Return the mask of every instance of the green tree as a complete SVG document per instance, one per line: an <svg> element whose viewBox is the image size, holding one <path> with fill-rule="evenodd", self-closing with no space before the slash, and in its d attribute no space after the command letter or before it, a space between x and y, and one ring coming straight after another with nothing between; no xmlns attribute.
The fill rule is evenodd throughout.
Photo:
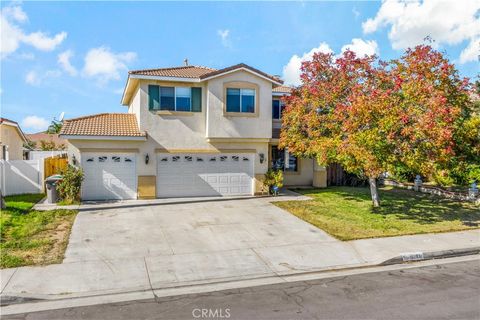
<svg viewBox="0 0 480 320"><path fill-rule="evenodd" d="M60 133L63 123L62 121L59 121L55 119L53 119L46 132L52 134L56 134Z"/></svg>

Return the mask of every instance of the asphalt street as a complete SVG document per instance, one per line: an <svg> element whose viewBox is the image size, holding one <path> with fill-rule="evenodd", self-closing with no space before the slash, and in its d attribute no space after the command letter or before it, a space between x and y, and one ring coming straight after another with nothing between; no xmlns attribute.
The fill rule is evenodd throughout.
<svg viewBox="0 0 480 320"><path fill-rule="evenodd" d="M349 276L264 286L199 294L188 295L139 301L54 310L4 317L4 319L140 319L437 319L480 319L480 260L444 264L440 261L436 265L414 268L353 275Z"/></svg>

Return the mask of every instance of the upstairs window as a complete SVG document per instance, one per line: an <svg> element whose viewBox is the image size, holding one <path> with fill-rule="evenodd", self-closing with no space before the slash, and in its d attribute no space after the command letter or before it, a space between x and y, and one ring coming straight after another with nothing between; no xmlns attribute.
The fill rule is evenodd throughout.
<svg viewBox="0 0 480 320"><path fill-rule="evenodd" d="M245 89L231 88L227 88L226 109L227 112L231 112L254 113L255 111L255 89Z"/></svg>
<svg viewBox="0 0 480 320"><path fill-rule="evenodd" d="M191 111L191 88L187 87L177 87L175 88L176 100L176 111Z"/></svg>
<svg viewBox="0 0 480 320"><path fill-rule="evenodd" d="M201 112L201 101L202 97L201 92L201 88L195 87L169 87L154 85L148 85L149 103L149 110L159 111L160 110L172 111L189 112Z"/></svg>
<svg viewBox="0 0 480 320"><path fill-rule="evenodd" d="M160 87L160 110L166 110L175 111L175 88L173 87Z"/></svg>
<svg viewBox="0 0 480 320"><path fill-rule="evenodd" d="M272 100L272 118L275 119L280 120L284 110L285 106L282 100Z"/></svg>

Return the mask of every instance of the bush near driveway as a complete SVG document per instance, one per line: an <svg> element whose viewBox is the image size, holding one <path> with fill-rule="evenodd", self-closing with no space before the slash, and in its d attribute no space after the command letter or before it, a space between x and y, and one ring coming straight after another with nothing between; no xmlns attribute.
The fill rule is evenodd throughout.
<svg viewBox="0 0 480 320"><path fill-rule="evenodd" d="M43 198L44 194L32 194L27 195L9 196L5 197L6 205L6 210L2 210L0 217L0 228L1 232L0 245L0 264L1 268L7 268L31 265L42 265L61 262L67 245L72 225L78 211L72 210L35 211L31 210L34 204Z"/></svg>
<svg viewBox="0 0 480 320"><path fill-rule="evenodd" d="M387 187L380 189L382 200L382 208L373 208L368 188L343 187L330 187L326 189L295 190L300 193L312 197L312 200L275 202L274 204L288 211L298 217L314 225L341 240L349 240L378 237L395 236L424 233L457 231L477 228L480 221L480 208L470 203L461 203L456 201L435 196L406 190Z"/></svg>

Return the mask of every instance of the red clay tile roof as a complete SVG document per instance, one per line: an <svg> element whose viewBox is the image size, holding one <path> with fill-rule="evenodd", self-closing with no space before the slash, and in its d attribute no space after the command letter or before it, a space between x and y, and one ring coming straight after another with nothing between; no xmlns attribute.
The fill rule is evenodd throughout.
<svg viewBox="0 0 480 320"><path fill-rule="evenodd" d="M136 117L134 114L122 113L105 113L101 114L97 114L73 119L65 120L61 130L60 135L75 135L98 136L114 136L137 137L141 137L145 136L145 133L140 132L138 126Z"/></svg>
<svg viewBox="0 0 480 320"><path fill-rule="evenodd" d="M66 140L59 137L58 134L51 134L43 132L39 132L39 133L30 134L26 134L27 139L34 142L38 142L42 140L45 141L49 142L53 142L58 146L67 144Z"/></svg>
<svg viewBox="0 0 480 320"><path fill-rule="evenodd" d="M184 66L167 68L149 69L128 71L130 75L158 76L163 77L173 77L186 78L197 79L201 80L209 77L222 74L231 71L242 68L244 68L259 74L272 80L279 83L283 83L283 81L277 77L268 74L257 69L242 63L218 70L202 66Z"/></svg>
<svg viewBox="0 0 480 320"><path fill-rule="evenodd" d="M278 86L274 88L273 87L272 92L283 93L289 93L291 92L293 88L286 86Z"/></svg>
<svg viewBox="0 0 480 320"><path fill-rule="evenodd" d="M163 68L153 69L137 70L129 71L129 74L134 75L158 76L169 77L192 78L197 79L201 77L202 75L210 73L216 69L213 69L201 66L182 66L180 67Z"/></svg>

